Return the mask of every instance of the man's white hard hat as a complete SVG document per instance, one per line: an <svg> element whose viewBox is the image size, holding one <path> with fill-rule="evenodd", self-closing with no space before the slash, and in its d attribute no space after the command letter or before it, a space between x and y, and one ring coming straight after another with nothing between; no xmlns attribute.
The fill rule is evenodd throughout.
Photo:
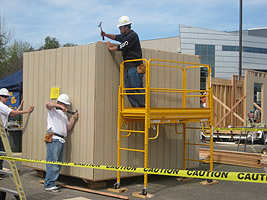
<svg viewBox="0 0 267 200"><path fill-rule="evenodd" d="M119 22L117 26L118 27L119 27L127 25L132 24L132 23L129 17L127 16L123 16L119 18Z"/></svg>
<svg viewBox="0 0 267 200"><path fill-rule="evenodd" d="M68 105L72 104L70 103L70 99L68 95L66 94L62 94L58 96L60 97L57 98L57 101L67 105Z"/></svg>
<svg viewBox="0 0 267 200"><path fill-rule="evenodd" d="M10 96L9 93L9 91L5 88L1 88L0 91L0 95L5 96Z"/></svg>

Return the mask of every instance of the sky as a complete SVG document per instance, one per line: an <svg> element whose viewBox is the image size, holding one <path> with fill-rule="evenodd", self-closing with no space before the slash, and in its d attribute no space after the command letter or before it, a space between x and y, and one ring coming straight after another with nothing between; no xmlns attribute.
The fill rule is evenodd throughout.
<svg viewBox="0 0 267 200"><path fill-rule="evenodd" d="M13 40L28 42L34 47L40 47L44 42L46 36L55 37L61 44L72 43L82 45L103 40L102 39L98 25L101 21L103 29L106 33L119 34L119 29L117 28L118 20L121 16L125 15L129 16L132 22L132 29L138 33L140 40L146 40L170 37L179 36L179 24L220 31L230 31L239 30L239 6L240 0L166 0L164 1L146 0L65 0L0 0L0 17L5 20L5 23L14 31ZM243 29L267 27L267 0L243 0Z"/></svg>

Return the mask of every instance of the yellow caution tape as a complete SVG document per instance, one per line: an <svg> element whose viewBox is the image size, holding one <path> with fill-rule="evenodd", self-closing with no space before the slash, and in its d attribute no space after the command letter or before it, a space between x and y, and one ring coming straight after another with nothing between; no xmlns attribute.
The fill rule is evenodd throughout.
<svg viewBox="0 0 267 200"><path fill-rule="evenodd" d="M30 162L48 164L54 164L66 166L81 167L86 168L90 168L106 170L120 171L138 173L143 173L159 175L163 175L193 178L212 179L230 181L252 182L253 183L267 183L267 173L258 173L236 172L230 172L210 171L188 170L170 169L148 168L126 167L122 166L102 165L88 164L61 162L54 162L42 160L18 158L5 156L0 156L0 159L6 160L10 160L24 162Z"/></svg>
<svg viewBox="0 0 267 200"><path fill-rule="evenodd" d="M235 131L233 130L240 131L267 131L267 128L259 128L261 127L257 128L254 127L250 128L214 128L214 130L224 130Z"/></svg>

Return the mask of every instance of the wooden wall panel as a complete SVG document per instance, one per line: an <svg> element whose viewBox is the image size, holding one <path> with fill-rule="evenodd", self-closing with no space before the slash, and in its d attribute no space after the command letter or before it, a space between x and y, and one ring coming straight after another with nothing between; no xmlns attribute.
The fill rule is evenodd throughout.
<svg viewBox="0 0 267 200"><path fill-rule="evenodd" d="M220 79L212 78L212 84L213 92L214 96L222 101L227 107L232 108L245 94L245 88L244 77L241 77L241 80L239 80L238 76L233 75L232 80L222 79ZM245 124L234 116L233 113L229 114L220 124L216 125L224 116L228 111L225 106L222 105L215 100L214 101L214 124L218 127L226 127L230 126L235 127L245 126ZM244 117L244 113L243 109L245 102L246 101L242 101L233 111L243 118Z"/></svg>
<svg viewBox="0 0 267 200"><path fill-rule="evenodd" d="M267 96L267 78L266 73L258 72L252 72L248 73L247 71L246 78L246 96L247 94L246 103L246 113L247 113L251 110L253 110L254 94L254 84L256 83L260 83L261 85L261 98L262 106L261 104L262 112L261 111L262 118L262 123L267 124L267 115L264 113L267 113L267 105L266 107L267 100L266 102Z"/></svg>

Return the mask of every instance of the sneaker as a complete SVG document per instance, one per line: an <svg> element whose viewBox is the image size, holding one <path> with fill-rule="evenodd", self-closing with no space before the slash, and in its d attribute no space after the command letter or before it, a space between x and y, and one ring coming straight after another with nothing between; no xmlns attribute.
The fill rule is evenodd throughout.
<svg viewBox="0 0 267 200"><path fill-rule="evenodd" d="M49 188L45 188L46 191L53 192L60 192L60 191L59 187L55 186Z"/></svg>

